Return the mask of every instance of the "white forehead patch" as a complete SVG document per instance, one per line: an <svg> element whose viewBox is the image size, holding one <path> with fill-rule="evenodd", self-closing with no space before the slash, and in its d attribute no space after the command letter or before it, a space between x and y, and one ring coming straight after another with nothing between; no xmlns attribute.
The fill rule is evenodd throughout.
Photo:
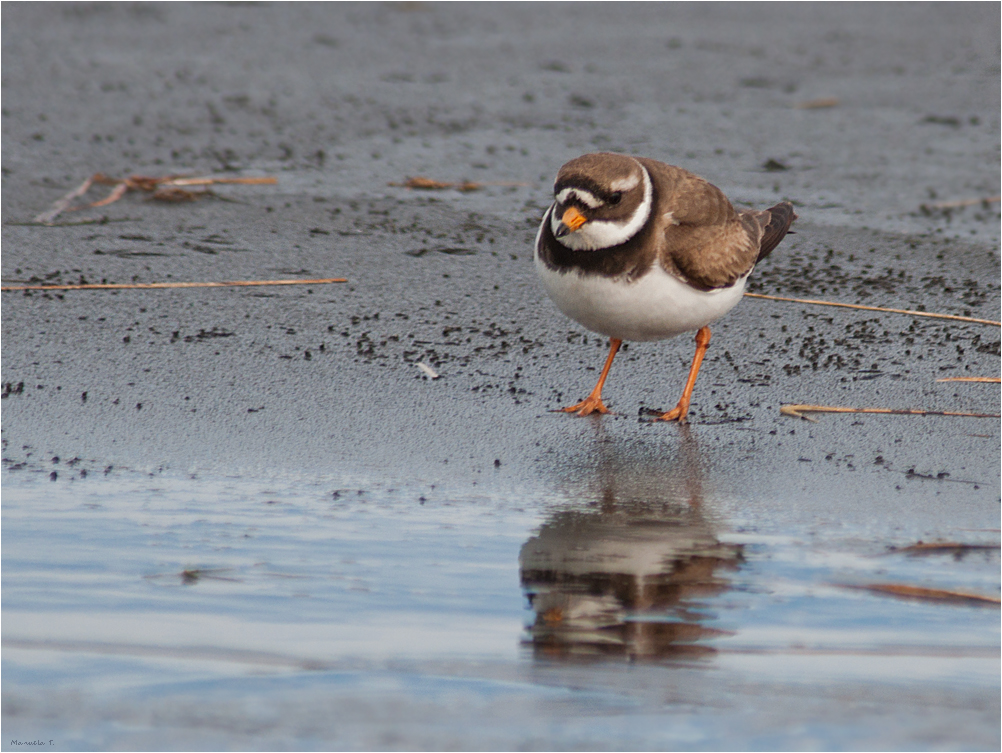
<svg viewBox="0 0 1002 753"><path fill-rule="evenodd" d="M640 177L636 175L633 175L628 177L619 179L611 183L610 187L612 191L627 192L636 187L640 181Z"/></svg>
<svg viewBox="0 0 1002 753"><path fill-rule="evenodd" d="M605 203L596 197L589 191L579 188L569 187L560 191L556 196L557 203L562 205L567 203L568 199L573 195L582 203L593 209L601 206Z"/></svg>

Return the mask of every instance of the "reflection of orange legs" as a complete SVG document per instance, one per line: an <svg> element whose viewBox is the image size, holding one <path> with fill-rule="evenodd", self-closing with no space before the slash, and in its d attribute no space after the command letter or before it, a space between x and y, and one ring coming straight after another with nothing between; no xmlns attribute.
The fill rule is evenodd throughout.
<svg viewBox="0 0 1002 753"><path fill-rule="evenodd" d="M676 407L660 416L656 420L663 420L667 421L676 420L681 423L685 422L692 394L699 370L710 341L711 334L708 326L704 326L696 333L695 340L697 346L683 393Z"/></svg>
<svg viewBox="0 0 1002 753"><path fill-rule="evenodd" d="M580 403L560 409L564 412L575 413L580 416L585 416L595 412L602 414L610 413L601 400L601 393L615 356L622 343L619 339L611 338L609 355L596 385L588 397Z"/></svg>

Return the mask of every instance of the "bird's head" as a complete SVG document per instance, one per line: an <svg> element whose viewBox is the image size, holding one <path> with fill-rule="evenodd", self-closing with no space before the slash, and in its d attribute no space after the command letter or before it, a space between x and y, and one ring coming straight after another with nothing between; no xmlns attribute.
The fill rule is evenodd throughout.
<svg viewBox="0 0 1002 753"><path fill-rule="evenodd" d="M574 250L594 250L616 246L627 241L640 230L650 215L653 191L649 174L640 162L628 156L609 153L585 154L565 164L558 173L554 186L555 201L551 211L550 220L552 233L560 243Z"/></svg>

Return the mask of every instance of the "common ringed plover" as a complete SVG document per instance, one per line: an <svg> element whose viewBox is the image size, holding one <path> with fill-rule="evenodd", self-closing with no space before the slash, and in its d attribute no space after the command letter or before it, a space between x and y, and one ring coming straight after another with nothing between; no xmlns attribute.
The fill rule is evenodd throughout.
<svg viewBox="0 0 1002 753"><path fill-rule="evenodd" d="M544 215L535 242L534 263L550 297L562 312L594 332L610 337L610 351L595 388L584 401L561 410L582 415L609 412L600 395L621 341L654 341L696 330L696 350L683 392L676 407L655 419L685 421L698 371L711 338L709 326L739 303L752 268L778 245L797 216L788 201L763 211L736 210L716 186L683 169L651 159L597 152L572 159L559 170L554 186L555 201Z"/></svg>

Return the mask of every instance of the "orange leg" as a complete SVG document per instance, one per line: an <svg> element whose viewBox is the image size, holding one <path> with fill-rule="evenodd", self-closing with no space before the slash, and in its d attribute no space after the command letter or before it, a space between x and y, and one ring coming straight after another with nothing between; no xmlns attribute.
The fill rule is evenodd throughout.
<svg viewBox="0 0 1002 753"><path fill-rule="evenodd" d="M611 338L609 355L596 385L588 397L580 403L560 409L564 412L575 413L580 416L585 416L595 412L602 414L610 413L601 400L601 393L615 356L622 343L619 339Z"/></svg>
<svg viewBox="0 0 1002 753"><path fill-rule="evenodd" d="M667 421L676 420L684 424L687 415L692 394L699 370L710 341L711 333L708 326L704 326L696 333L695 340L697 346L683 393L676 407L655 419Z"/></svg>

